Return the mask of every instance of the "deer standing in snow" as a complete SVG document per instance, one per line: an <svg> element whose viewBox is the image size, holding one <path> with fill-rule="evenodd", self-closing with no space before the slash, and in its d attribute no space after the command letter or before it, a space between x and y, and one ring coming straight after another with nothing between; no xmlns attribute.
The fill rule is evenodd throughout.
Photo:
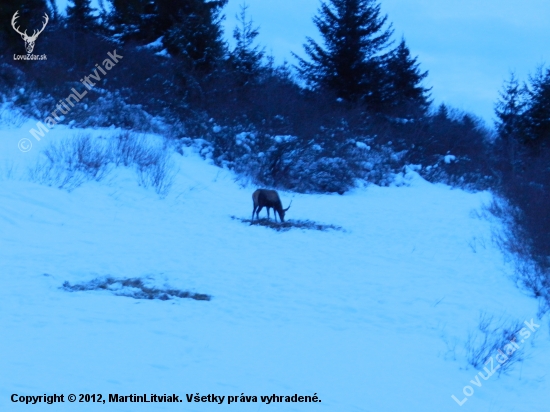
<svg viewBox="0 0 550 412"><path fill-rule="evenodd" d="M277 221L276 215L276 211L279 215L281 222L285 222L284 221L285 212L290 208L290 204L286 209L283 209L281 201L278 194L275 190L259 189L252 194L254 209L253 207L252 220L253 222L254 218L254 213L256 213L256 218L259 219L259 214L263 207L266 207L269 220L269 210L271 207L274 211L275 221Z"/></svg>

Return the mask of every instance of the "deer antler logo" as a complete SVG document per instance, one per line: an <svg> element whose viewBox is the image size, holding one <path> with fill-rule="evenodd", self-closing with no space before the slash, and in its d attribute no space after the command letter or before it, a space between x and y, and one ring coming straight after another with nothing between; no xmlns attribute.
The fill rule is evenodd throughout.
<svg viewBox="0 0 550 412"><path fill-rule="evenodd" d="M27 35L26 29L24 32L19 31L19 27L16 27L16 21L19 16L18 15L19 11L16 11L13 16L11 23L14 30L19 34L20 34L25 43L25 47L28 55L32 53L35 45L35 41L42 32L48 23L49 19L48 15L44 12L44 20L42 28L39 30L34 30L32 36Z"/></svg>

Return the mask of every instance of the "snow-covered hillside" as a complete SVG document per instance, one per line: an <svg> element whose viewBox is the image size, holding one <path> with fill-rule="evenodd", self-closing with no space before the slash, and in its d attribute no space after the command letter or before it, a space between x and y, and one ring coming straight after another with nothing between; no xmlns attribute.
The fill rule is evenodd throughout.
<svg viewBox="0 0 550 412"><path fill-rule="evenodd" d="M0 128L0 411L100 411L377 411L435 412L450 411L550 411L550 345L547 320L537 321L537 302L515 286L510 276L513 270L491 239L496 224L480 217L482 206L490 201L489 193L470 193L424 182L414 171L404 175L405 186L384 188L369 186L344 195L304 195L280 192L284 206L294 200L286 217L339 226L344 230L290 230L282 233L262 226L250 226L230 217L251 218L253 187L240 187L232 174L206 163L189 147L171 155L177 175L166 198L138 185L134 172L120 167L102 182L88 182L70 192L31 182L26 173L49 143L84 132L59 126L49 133L26 154L17 149L18 142L34 123L22 120ZM468 366L464 344L478 325L480 313L542 325L520 347L525 360L503 375L475 381L478 370ZM141 278L149 284L211 295L211 301L186 299L144 300L114 295L112 291L69 292L61 288L65 281L76 284L108 276L116 278ZM180 395L181 404L111 403L68 403L67 394L137 395ZM12 394L26 395L65 394L65 404L28 406L10 401ZM318 395L321 403L261 403L260 395ZM187 403L186 394L226 396L224 403ZM258 395L258 403L227 403L227 396ZM112 137L118 130L86 130L92 136ZM465 385L475 391L461 407L452 397L463 401Z"/></svg>

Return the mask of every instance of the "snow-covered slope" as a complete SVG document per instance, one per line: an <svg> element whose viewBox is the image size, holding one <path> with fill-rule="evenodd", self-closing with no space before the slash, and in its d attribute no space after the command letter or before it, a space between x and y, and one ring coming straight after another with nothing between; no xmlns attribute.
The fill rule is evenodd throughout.
<svg viewBox="0 0 550 412"><path fill-rule="evenodd" d="M370 186L345 195L302 195L280 192L284 205L294 199L287 217L341 226L343 230L298 230L278 232L265 227L249 226L230 217L250 218L252 187L241 188L230 173L206 163L189 148L172 156L178 173L166 199L138 185L130 170L119 169L103 182L89 182L70 192L32 183L24 174L51 140L74 136L80 131L60 127L52 131L25 154L16 149L19 138L28 137L29 123L0 128L0 335L0 411L32 410L193 411L434 411L549 411L550 406L548 321L540 321L541 326L520 349L529 357L507 374L481 381L481 388L470 382L478 371L468 366L462 348L470 331L477 329L480 310L494 316L536 321L537 303L513 285L512 270L491 240L491 224L477 215L490 199L489 193L471 193L425 182L413 172L405 176L408 186L384 188ZM106 291L68 292L60 288L65 281L75 284L106 276L118 278L144 278L147 282L212 295L211 302L188 299L141 300L118 296ZM182 404L90 403L27 406L9 401L12 395L55 394L120 394L179 394ZM261 403L260 395L318 395L322 403ZM225 403L188 403L185 394L226 395ZM258 403L227 404L227 396L242 395L258 396ZM450 396L462 400L465 385L476 391L461 408ZM117 131L88 130L89 134L108 136Z"/></svg>

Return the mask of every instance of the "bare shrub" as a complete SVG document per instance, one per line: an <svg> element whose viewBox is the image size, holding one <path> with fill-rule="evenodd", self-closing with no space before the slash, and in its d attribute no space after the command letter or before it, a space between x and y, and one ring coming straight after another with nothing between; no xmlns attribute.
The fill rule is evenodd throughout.
<svg viewBox="0 0 550 412"><path fill-rule="evenodd" d="M52 164L47 161L41 160L31 167L28 170L29 179L34 182L41 184L71 191L83 184L86 180L85 176L80 173L70 173L65 168L58 164Z"/></svg>
<svg viewBox="0 0 550 412"><path fill-rule="evenodd" d="M45 149L43 153L51 163L60 163L65 164L69 171L79 171L88 176L94 180L101 180L106 174L110 160L108 148L102 139L94 139L87 135L81 135L74 138L64 140Z"/></svg>
<svg viewBox="0 0 550 412"><path fill-rule="evenodd" d="M166 196L173 183L174 177L174 169L169 155L164 152L157 152L158 156L156 156L154 162L143 165L137 165L138 178L141 185L145 187L153 187L156 193L161 196Z"/></svg>
<svg viewBox="0 0 550 412"><path fill-rule="evenodd" d="M10 128L19 128L26 121L26 117L24 116L22 111L18 108L11 102L7 102L0 105L0 125Z"/></svg>
<svg viewBox="0 0 550 412"><path fill-rule="evenodd" d="M116 136L111 142L111 153L113 161L117 167L122 164L124 166L129 166L134 163L135 156L141 156L142 146L134 136L131 132L125 131Z"/></svg>
<svg viewBox="0 0 550 412"><path fill-rule="evenodd" d="M106 176L110 169L110 155L107 144L102 140L92 138L88 135L79 135L74 138L66 139L56 143L51 143L42 153L43 157L34 166L29 169L29 176L32 181L69 190L73 190L85 182L91 180L100 181Z"/></svg>
<svg viewBox="0 0 550 412"><path fill-rule="evenodd" d="M534 206L530 205L530 209L524 210L519 206L514 206L509 199L497 196L487 208L490 213L499 218L502 223L502 228L500 232L494 234L494 238L500 249L508 255L515 265L515 279L518 284L532 293L534 297L539 298L539 311L538 316L540 317L550 309L550 258L542 250L546 245L537 245L533 242L540 241L540 237L548 234L544 233L547 227L544 219L538 220L538 228L532 220L537 214L533 212ZM535 216L528 216L532 212Z"/></svg>
<svg viewBox="0 0 550 412"><path fill-rule="evenodd" d="M156 145L150 142L150 140L142 136L137 136L129 132L123 132L112 141L111 148L111 154L114 162L117 166L121 164L128 166L135 167L140 185L147 187L153 187L157 194L164 196L166 195L173 183L174 175L174 168L170 156L169 150L165 143Z"/></svg>
<svg viewBox="0 0 550 412"><path fill-rule="evenodd" d="M100 138L93 138L88 135L82 135L50 144L42 153L42 157L34 166L29 169L29 176L32 181L68 190L72 190L90 180L101 181L116 167L122 166L134 168L137 174L139 184L145 187L153 187L157 194L164 197L168 192L174 180L174 168L171 161L170 150L165 143L155 143L144 137L125 132L110 141Z"/></svg>
<svg viewBox="0 0 550 412"><path fill-rule="evenodd" d="M479 368L483 366L489 361L491 357L499 355L505 346L516 340L516 334L522 329L523 325L521 322L503 318L496 319L492 316L482 312L479 317L479 323L477 329L469 333L464 347L468 364L475 368ZM516 363L524 360L524 356L521 350L517 350L507 356L506 362L501 364L499 370L499 374L508 370Z"/></svg>
<svg viewBox="0 0 550 412"><path fill-rule="evenodd" d="M17 168L14 164L13 161L5 161L3 165L0 165L0 180L10 180L15 179L18 173L17 172Z"/></svg>

